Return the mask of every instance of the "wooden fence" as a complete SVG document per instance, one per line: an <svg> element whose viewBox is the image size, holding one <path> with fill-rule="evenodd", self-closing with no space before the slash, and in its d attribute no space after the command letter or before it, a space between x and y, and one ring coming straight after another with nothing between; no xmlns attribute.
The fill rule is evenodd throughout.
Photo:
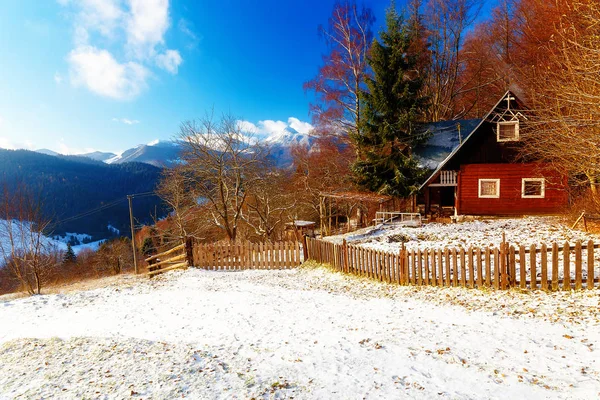
<svg viewBox="0 0 600 400"><path fill-rule="evenodd" d="M472 288L488 287L498 289L507 289L511 288L552 290L593 289L600 280L597 268L600 264L596 259L594 250L600 248L600 244L577 242L574 246L568 243L526 247L510 245L505 243L496 248L458 248L406 250L404 247L396 253L384 252L345 244L337 244L309 238L307 242L308 259L327 264L340 271L404 285L457 286Z"/></svg>
<svg viewBox="0 0 600 400"><path fill-rule="evenodd" d="M192 260L192 239L187 239L184 243L173 248L145 259L145 261L149 264L147 276L151 277L157 274L181 268L185 269L188 268Z"/></svg>
<svg viewBox="0 0 600 400"><path fill-rule="evenodd" d="M193 263L195 267L211 270L234 270L261 269L265 270L294 268L300 265L304 259L302 250L298 242L289 241L285 242L265 243L233 243L223 242L207 244L195 243L193 247Z"/></svg>

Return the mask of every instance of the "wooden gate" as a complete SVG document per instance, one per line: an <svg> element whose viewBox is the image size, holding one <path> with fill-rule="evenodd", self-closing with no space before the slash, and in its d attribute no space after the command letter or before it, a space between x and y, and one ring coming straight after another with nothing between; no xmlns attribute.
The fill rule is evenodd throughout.
<svg viewBox="0 0 600 400"><path fill-rule="evenodd" d="M171 249L144 259L149 264L147 276L151 277L157 274L181 268L185 269L190 266L192 259L191 253L192 251L192 240L187 238L186 242Z"/></svg>

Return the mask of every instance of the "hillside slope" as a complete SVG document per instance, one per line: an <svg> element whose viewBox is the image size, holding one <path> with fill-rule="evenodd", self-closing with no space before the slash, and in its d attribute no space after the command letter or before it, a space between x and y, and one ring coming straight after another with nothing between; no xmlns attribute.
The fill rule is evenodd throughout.
<svg viewBox="0 0 600 400"><path fill-rule="evenodd" d="M129 163L112 165L82 157L55 157L24 150L0 150L0 188L6 185L9 189L14 189L16 185L23 184L42 202L45 215L57 223L54 227L54 234L63 234L67 232L87 233L95 240L110 237L114 235L108 224L124 233L129 230L129 216L126 194L144 193L153 191L160 177L160 169L150 165L139 163ZM134 200L134 217L141 222L151 222L150 214L157 212L160 217L162 213L160 200L155 196L147 196ZM114 206L82 218L72 219L70 218L116 202Z"/></svg>

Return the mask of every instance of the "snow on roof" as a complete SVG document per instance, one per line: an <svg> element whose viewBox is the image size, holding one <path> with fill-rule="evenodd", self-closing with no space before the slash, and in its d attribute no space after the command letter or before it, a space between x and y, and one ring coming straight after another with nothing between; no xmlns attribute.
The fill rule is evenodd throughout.
<svg viewBox="0 0 600 400"><path fill-rule="evenodd" d="M470 120L460 120L444 121L426 124L422 126L423 131L429 132L430 137L426 144L416 147L414 153L422 166L433 170L437 169L440 164L471 134L481 121L480 119L472 119Z"/></svg>
<svg viewBox="0 0 600 400"><path fill-rule="evenodd" d="M296 220L292 223L292 222L285 224L289 226L294 225L297 227L304 227L316 225L316 223L312 221Z"/></svg>

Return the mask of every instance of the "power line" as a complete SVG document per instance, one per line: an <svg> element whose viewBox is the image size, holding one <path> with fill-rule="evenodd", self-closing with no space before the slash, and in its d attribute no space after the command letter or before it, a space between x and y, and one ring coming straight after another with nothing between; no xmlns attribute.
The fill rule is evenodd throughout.
<svg viewBox="0 0 600 400"><path fill-rule="evenodd" d="M54 222L53 225L57 225L63 223L68 222L86 217L100 212L110 208L114 207L127 200L127 197L123 197L125 198L118 199L104 205L67 218ZM144 193L139 193L127 196L137 197L141 197L156 196L158 195L154 192L142 192Z"/></svg>

